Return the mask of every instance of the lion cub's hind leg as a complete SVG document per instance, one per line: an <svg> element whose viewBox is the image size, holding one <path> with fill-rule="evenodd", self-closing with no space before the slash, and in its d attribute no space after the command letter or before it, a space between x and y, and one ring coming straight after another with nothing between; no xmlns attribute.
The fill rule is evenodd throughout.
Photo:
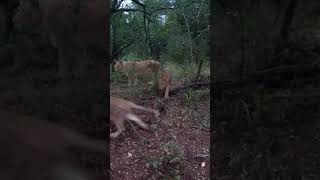
<svg viewBox="0 0 320 180"><path fill-rule="evenodd" d="M149 129L149 126L146 124L139 118L135 115L131 113L127 113L124 118L115 122L114 122L117 129L117 131L110 134L111 139L112 138L115 138L119 136L121 133L125 131L125 129L124 122L125 118L132 121L136 122L140 127L145 129Z"/></svg>
<svg viewBox="0 0 320 180"><path fill-rule="evenodd" d="M117 131L110 134L110 138L115 138L119 136L124 130L125 132L124 119L119 120L121 119L117 120L119 121L114 122L115 125L117 129Z"/></svg>
<svg viewBox="0 0 320 180"><path fill-rule="evenodd" d="M133 77L134 82L134 86L137 86L138 82L138 79L137 74L134 74Z"/></svg>
<svg viewBox="0 0 320 180"><path fill-rule="evenodd" d="M126 118L129 120L136 122L139 126L145 129L149 129L149 126L146 124L140 119L135 115L131 113L127 113L129 114L126 114Z"/></svg>
<svg viewBox="0 0 320 180"><path fill-rule="evenodd" d="M170 85L169 83L166 87L165 94L165 99L170 97L169 96Z"/></svg>
<svg viewBox="0 0 320 180"><path fill-rule="evenodd" d="M128 86L131 86L132 84L132 80L133 82L132 77L129 73L126 73L126 74L128 81Z"/></svg>

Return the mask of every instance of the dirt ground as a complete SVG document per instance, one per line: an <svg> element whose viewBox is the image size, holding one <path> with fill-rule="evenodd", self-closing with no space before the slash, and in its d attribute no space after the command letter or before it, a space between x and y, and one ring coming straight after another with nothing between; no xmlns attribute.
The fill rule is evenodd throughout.
<svg viewBox="0 0 320 180"><path fill-rule="evenodd" d="M209 90L207 89L205 94L198 98L186 100L186 96L182 94L165 99L149 96L147 90L137 91L131 90L124 84L113 84L111 86L111 95L125 98L143 106L154 108L160 110L160 116L157 118L149 113L144 113L137 112L145 122L151 125L151 130L147 131L142 129L130 122L126 122L126 131L115 139L111 139L110 146L110 160L111 176L113 180L156 179L195 179L199 180L204 179L209 179L209 160L209 155L210 135L209 131L210 117ZM111 131L115 131L115 128L112 124Z"/></svg>
<svg viewBox="0 0 320 180"><path fill-rule="evenodd" d="M265 180L291 180L295 179L310 180L318 180L320 176L320 160L319 156L320 148L319 139L320 135L319 110L319 99L312 97L312 99L304 97L300 99L296 97L291 99L287 109L283 108L278 99L276 99L276 103L272 105L265 103L265 107L276 107L269 113L264 115L266 119L264 124L244 131L240 129L240 125L233 125L232 117L227 116L227 112L236 112L231 109L224 110L230 101L215 104L215 117L219 120L214 126L212 149L213 153L212 160L215 173L210 177L215 180L254 180L258 179ZM286 112L284 121L281 121L275 117L281 117L282 111ZM240 121L238 117L236 121Z"/></svg>
<svg viewBox="0 0 320 180"><path fill-rule="evenodd" d="M210 133L209 93L208 89L186 92L173 96L167 99L153 97L150 87L139 87L131 89L124 83L118 83L118 85L112 84L111 94L133 101L138 104L160 110L160 118L156 118L150 113L136 112L145 122L151 125L151 131L143 130L134 124L126 123L126 131L117 138L110 141L111 179L138 179L209 179L209 155ZM88 78L64 84L55 82L51 77L51 71L44 72L15 74L9 77L7 73L3 73L0 83L0 107L13 110L46 119L77 130L90 136L100 139L105 138L107 128L105 123L106 117L105 112L106 102L100 97L106 89L101 85L102 79L97 80L98 74ZM84 161L84 166L102 176L101 171L104 166L104 155L85 153L80 153L81 161ZM175 86L180 82L174 82ZM112 126L112 132L116 129Z"/></svg>
<svg viewBox="0 0 320 180"><path fill-rule="evenodd" d="M242 177L246 175L246 179L255 179L259 178L264 179L282 179L286 180L299 178L298 179L318 180L320 176L319 155L320 148L319 143L319 122L318 125L312 123L307 123L299 127L289 127L285 129L277 130L266 130L270 133L274 133L274 139L270 148L270 150L265 148L266 153L262 150L258 153L254 153L254 148L258 142L254 140L242 140L246 138L218 133L215 143L213 145L213 160L215 169L214 170L215 174L211 177L215 180L238 180L245 179ZM247 146L247 151L242 148ZM260 172L260 174L256 174L252 172Z"/></svg>

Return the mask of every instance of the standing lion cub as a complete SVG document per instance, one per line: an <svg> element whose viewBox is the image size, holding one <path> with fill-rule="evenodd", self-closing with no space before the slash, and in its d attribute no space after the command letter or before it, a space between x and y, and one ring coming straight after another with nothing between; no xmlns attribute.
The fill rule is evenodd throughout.
<svg viewBox="0 0 320 180"><path fill-rule="evenodd" d="M170 72L166 70L164 70L161 74L159 81L159 89L160 91L164 91L164 98L169 98L169 96L170 86L172 81L172 77Z"/></svg>
<svg viewBox="0 0 320 180"><path fill-rule="evenodd" d="M110 138L114 138L118 136L124 131L125 131L124 122L126 120L130 120L135 122L141 127L145 129L149 129L148 125L146 124L134 114L132 110L135 109L141 110L154 113L157 117L160 113L156 110L140 106L132 102L119 98L110 96L110 119L115 125L117 129L117 131L116 132L110 133Z"/></svg>

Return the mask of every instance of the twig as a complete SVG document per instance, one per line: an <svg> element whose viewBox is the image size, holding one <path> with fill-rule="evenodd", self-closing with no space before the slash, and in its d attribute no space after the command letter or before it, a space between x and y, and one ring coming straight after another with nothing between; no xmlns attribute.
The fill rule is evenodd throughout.
<svg viewBox="0 0 320 180"><path fill-rule="evenodd" d="M205 87L210 85L210 82L197 82L195 83L189 84L181 86L175 88L170 91L170 94L177 94L178 92L192 88L196 88Z"/></svg>
<svg viewBox="0 0 320 180"><path fill-rule="evenodd" d="M135 132L139 137L141 139L146 139L139 134L131 121L129 121L129 123L133 128Z"/></svg>
<svg viewBox="0 0 320 180"><path fill-rule="evenodd" d="M192 128L198 129L202 131L210 132L210 129L202 127L196 126L192 126Z"/></svg>
<svg viewBox="0 0 320 180"><path fill-rule="evenodd" d="M294 98L311 98L320 97L320 93L314 92L310 92L312 93L304 93L288 94L282 94L274 95L270 95L271 98L287 98L285 99Z"/></svg>

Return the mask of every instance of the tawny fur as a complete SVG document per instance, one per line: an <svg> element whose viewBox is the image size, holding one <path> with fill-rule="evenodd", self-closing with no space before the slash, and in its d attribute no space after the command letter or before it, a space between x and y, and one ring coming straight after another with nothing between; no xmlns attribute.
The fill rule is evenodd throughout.
<svg viewBox="0 0 320 180"><path fill-rule="evenodd" d="M130 85L131 85L134 80L134 82L135 86L137 83L137 77L140 76L146 76L151 74L155 75L157 74L160 67L160 66L159 62L152 60L145 60L141 61L118 61L116 62L114 67L116 71L119 71L125 73L128 79L129 86Z"/></svg>
<svg viewBox="0 0 320 180"><path fill-rule="evenodd" d="M126 120L130 120L135 122L141 127L145 129L149 129L149 126L145 123L138 117L134 114L132 110L135 109L154 113L157 117L159 115L159 111L152 109L143 107L136 104L132 102L116 97L114 97L110 96L110 121L112 121L115 125L117 129L117 131L112 133L111 132L109 137L114 138L118 136L124 131L125 131L124 122Z"/></svg>
<svg viewBox="0 0 320 180"><path fill-rule="evenodd" d="M158 85L159 90L164 91L165 96L163 97L168 98L169 98L169 94L171 82L172 80L170 72L166 70L165 70L162 72L161 73L159 81L159 87Z"/></svg>
<svg viewBox="0 0 320 180"><path fill-rule="evenodd" d="M85 171L80 169L70 162L69 156L74 155L68 151L67 147L80 147L104 153L106 152L106 143L103 141L92 140L85 136L77 133L70 129L64 128L44 120L40 120L30 116L16 114L16 113L4 110L0 110L1 123L0 128L0 165L2 168L0 172L0 179L13 180L31 180L54 179L66 180L71 179L79 180L81 179L86 180L91 179Z"/></svg>

